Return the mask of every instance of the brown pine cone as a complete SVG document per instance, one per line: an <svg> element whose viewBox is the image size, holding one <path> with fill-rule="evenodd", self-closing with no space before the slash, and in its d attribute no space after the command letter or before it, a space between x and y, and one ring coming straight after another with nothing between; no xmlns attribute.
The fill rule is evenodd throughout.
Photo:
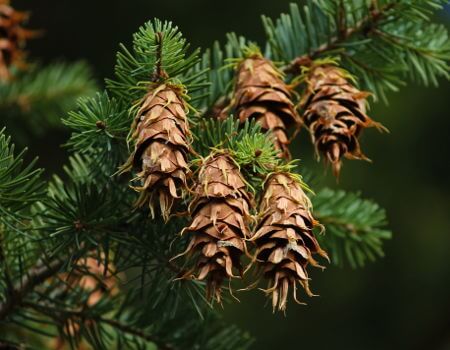
<svg viewBox="0 0 450 350"><path fill-rule="evenodd" d="M288 146L290 142L288 137L287 130L289 126L299 126L300 120L292 101L291 90L284 82L282 73L274 66L272 62L259 55L255 55L245 59L238 65L233 105L236 110L237 116L242 123L249 119L255 119L261 126L263 130L271 130L274 136L276 148L282 152L282 156L286 158L290 158Z"/></svg>
<svg viewBox="0 0 450 350"><path fill-rule="evenodd" d="M195 190L195 196L189 208L192 219L191 224L183 230L183 233L190 233L192 237L186 251L180 255L196 256L196 266L182 277L187 278L194 276L195 279L207 281L207 299L213 298L217 301L221 302L221 286L224 280L237 277L234 273L235 269L241 277L242 271L240 260L242 253L246 251L244 238L249 236L248 223L250 219L249 208L251 204L251 198L246 190L246 185L238 167L228 153L215 153L208 157L199 173L198 184Z"/></svg>
<svg viewBox="0 0 450 350"><path fill-rule="evenodd" d="M155 204L158 203L163 217L167 221L172 211L172 207L177 199L181 198L183 191L187 189L187 176L189 172L187 156L191 148L191 135L185 110L186 106L177 89L166 85L162 85L147 94L142 103L133 126L134 131L132 138L135 143L135 150L131 155L129 159L122 169L126 171L134 167L140 170L136 177L141 180L142 186L133 187L141 193L136 205L140 207L148 203L152 216L155 217Z"/></svg>
<svg viewBox="0 0 450 350"><path fill-rule="evenodd" d="M255 257L259 264L263 277L269 280L269 285L265 292L272 295L272 304L274 311L277 307L281 311L285 311L289 291L292 287L294 300L299 303L296 294L297 282L303 287L309 296L313 295L309 288L309 279L306 269L309 264L320 267L313 258L313 254L318 254L328 259L326 252L321 249L312 231L318 223L311 214L311 202L304 192L300 181L286 173L273 173L266 181L263 195L259 209L261 218L256 228L256 232L251 239L257 246Z"/></svg>
<svg viewBox="0 0 450 350"><path fill-rule="evenodd" d="M12 78L11 71L11 67L13 66L20 69L25 67L23 46L24 46L26 40L36 36L37 32L24 29L22 26L23 22L28 19L28 14L24 12L20 12L13 9L9 4L9 0L0 0L0 82L4 81L8 81Z"/></svg>
<svg viewBox="0 0 450 350"><path fill-rule="evenodd" d="M307 92L302 101L302 106L305 111L303 118L304 123L309 129L318 156L323 153L327 160L331 163L335 177L339 175L341 167L341 158L369 160L361 151L358 139L363 129L370 127L375 127L385 130L383 126L369 118L366 113L366 99L369 93L360 91L349 82L345 71L333 65L314 66L309 73Z"/></svg>

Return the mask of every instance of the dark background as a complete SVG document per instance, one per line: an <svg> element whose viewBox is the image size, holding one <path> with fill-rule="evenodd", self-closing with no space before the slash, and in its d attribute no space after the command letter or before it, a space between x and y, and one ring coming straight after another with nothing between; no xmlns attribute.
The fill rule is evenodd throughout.
<svg viewBox="0 0 450 350"><path fill-rule="evenodd" d="M359 190L367 197L374 199L387 209L391 227L395 234L394 239L386 244L386 258L361 270L329 268L324 272L312 271L312 289L322 296L307 300L308 306L290 305L287 316L273 315L262 294L255 291L240 296L241 304L225 305L225 318L249 331L258 338L253 349L299 348L330 349L440 349L450 349L450 187L449 174L450 119L448 113L450 84L442 80L440 88L425 88L412 85L395 94L390 94L390 106L374 103L371 115L390 129L391 134L380 134L371 129L364 135L363 148L375 163L346 162L339 186L349 190ZM194 46L208 47L216 39L222 40L226 32L233 31L257 40L264 39L259 14L266 14L276 18L281 11L287 11L289 0L248 0L244 1L184 0L145 1L141 0L80 0L76 1L62 0L15 1L17 8L32 10L30 27L46 29L45 36L29 45L30 54L47 63L56 59L73 60L83 59L91 64L99 81L112 75L116 49L119 42L129 43L133 32L145 21L154 17L173 20ZM50 130L49 134L33 141L31 152L41 156L41 164L52 170L59 171L66 152L59 147L67 137L67 131ZM303 161L323 174L322 165L314 163L308 137L303 131L295 152ZM441 12L437 17L438 22L450 23L450 13ZM328 173L327 182L334 187L338 186Z"/></svg>

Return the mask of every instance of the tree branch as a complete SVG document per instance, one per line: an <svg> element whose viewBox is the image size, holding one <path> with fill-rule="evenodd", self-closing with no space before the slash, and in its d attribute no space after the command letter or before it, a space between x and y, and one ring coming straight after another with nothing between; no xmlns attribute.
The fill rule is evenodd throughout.
<svg viewBox="0 0 450 350"><path fill-rule="evenodd" d="M116 320L111 319L99 318L98 321L102 322L122 331L126 333L134 335L151 342L155 344L159 349L164 350L171 350L176 349L170 345L165 343L162 341L139 330L128 325L122 323Z"/></svg>
<svg viewBox="0 0 450 350"><path fill-rule="evenodd" d="M37 286L41 284L60 270L64 263L63 261L55 260L46 265L41 258L38 263L28 271L26 275L17 283L16 283L12 289L8 291L6 301L0 305L0 321L6 319L16 308L22 304L24 298Z"/></svg>
<svg viewBox="0 0 450 350"><path fill-rule="evenodd" d="M6 259L6 255L4 251L3 244L3 236L1 230L0 233L0 264L3 265L3 272L5 280L6 286L9 290L13 288L12 280L9 269Z"/></svg>
<svg viewBox="0 0 450 350"><path fill-rule="evenodd" d="M164 33L162 32L159 32L155 33L156 37L156 41L157 47L156 56L155 69L153 74L152 79L153 82L157 82L168 77L166 72L163 69L163 59L162 55L163 51L163 45Z"/></svg>
<svg viewBox="0 0 450 350"><path fill-rule="evenodd" d="M323 44L316 49L309 53L298 57L293 60L283 68L284 73L298 74L302 66L308 65L316 58L322 54L335 49L344 42L351 36L355 34L367 31L371 31L376 24L385 17L386 13L397 5L396 3L389 3L378 9L377 6L373 6L369 15L359 21L355 26L345 29L339 28L339 35L330 39L329 42Z"/></svg>
<svg viewBox="0 0 450 350"><path fill-rule="evenodd" d="M73 310L61 308L56 308L49 305L38 304L31 302L23 302L24 306L26 306L50 317L54 316L58 313L62 313L79 319L83 322L88 322L90 321L98 323L103 323L108 325L125 333L136 336L142 339L150 342L156 345L158 349L165 350L175 350L175 348L171 345L158 338L138 329L117 320L105 318L98 315L91 315L82 311Z"/></svg>

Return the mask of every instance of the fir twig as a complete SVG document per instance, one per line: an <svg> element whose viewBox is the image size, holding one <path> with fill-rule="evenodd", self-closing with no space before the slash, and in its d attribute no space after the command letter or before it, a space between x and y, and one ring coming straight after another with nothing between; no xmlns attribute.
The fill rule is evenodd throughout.
<svg viewBox="0 0 450 350"><path fill-rule="evenodd" d="M385 15L398 4L395 3L389 3L379 8L372 8L369 14L358 22L352 27L347 28L339 27L339 35L331 38L328 42L321 45L316 49L308 53L294 59L282 69L285 73L296 74L300 72L302 66L308 65L319 56L325 53L336 49L352 35L363 32L367 36L385 16Z"/></svg>
<svg viewBox="0 0 450 350"><path fill-rule="evenodd" d="M102 322L122 331L141 338L147 341L149 341L157 345L158 349L165 350L174 350L175 348L171 345L158 338L148 334L136 328L135 328L116 320L103 318L99 318L98 321Z"/></svg>
<svg viewBox="0 0 450 350"><path fill-rule="evenodd" d="M5 302L0 305L0 321L4 320L18 307L22 304L23 299L39 285L43 283L59 271L64 264L64 262L60 260L54 260L47 264L42 259L24 275L21 280L16 283L13 289L8 291L8 294Z"/></svg>
<svg viewBox="0 0 450 350"><path fill-rule="evenodd" d="M32 302L24 302L23 305L51 317L59 313L82 319L86 323L93 322L106 324L125 333L138 337L146 341L151 342L157 346L161 350L176 350L173 346L156 337L145 332L137 328L117 320L107 318L97 315L91 315L83 311L72 310L65 308L58 308L47 305L39 304Z"/></svg>

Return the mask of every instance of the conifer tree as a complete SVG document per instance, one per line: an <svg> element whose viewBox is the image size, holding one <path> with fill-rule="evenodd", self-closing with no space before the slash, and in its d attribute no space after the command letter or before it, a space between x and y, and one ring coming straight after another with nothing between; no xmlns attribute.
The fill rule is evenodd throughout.
<svg viewBox="0 0 450 350"><path fill-rule="evenodd" d="M253 341L247 332L223 321L217 305L240 297L235 281L239 279L250 289L264 279L274 310L285 311L296 306L290 303L313 295L307 271L308 266L347 265L358 267L383 255L382 243L391 236L383 208L357 194L323 188L309 188L301 176L309 171L287 155L310 157L302 150L291 149L290 140L305 136L298 127L310 132L317 151L332 163L336 175L341 170L342 157L365 158L358 147L362 129L377 125L367 115L369 95L384 101L408 79L430 84L447 77L450 45L445 27L431 23L431 15L445 3L440 0L346 0L340 1L316 0L301 8L295 4L277 19L262 18L268 42L259 45L233 33L207 51L192 50L175 24L154 19L144 24L134 35L131 48L120 44L114 77L106 82L106 89L93 96L79 99L78 106L61 120L73 132L66 145L72 153L63 177L55 176L47 182L34 164L24 164L23 152L16 152L5 130L0 135L0 343L16 349L28 344L43 348L146 349L247 349ZM29 88L18 81L0 87L10 94ZM18 332L33 334L24 343ZM23 79L33 85L38 77ZM40 110L31 104L30 110Z"/></svg>

